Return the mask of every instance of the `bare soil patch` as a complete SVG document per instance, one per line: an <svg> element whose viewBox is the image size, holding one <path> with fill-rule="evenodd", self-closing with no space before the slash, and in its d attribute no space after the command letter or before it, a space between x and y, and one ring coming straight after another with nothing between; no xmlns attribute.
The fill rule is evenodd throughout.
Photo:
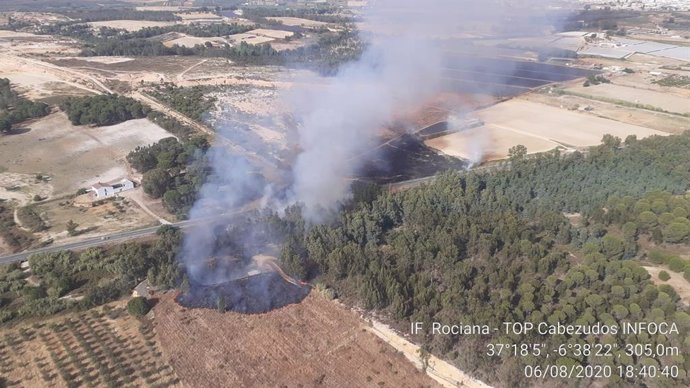
<svg viewBox="0 0 690 388"><path fill-rule="evenodd" d="M104 182L127 176L128 172L125 156L137 146L150 144L172 135L147 119L131 120L114 126L102 127L72 126L64 113L54 113L28 125L29 131L21 134L0 137L0 164L6 167L8 172L36 175L38 173L46 174L52 178L50 182L54 189L53 195L71 194L83 187L87 187L99 181Z"/></svg>
<svg viewBox="0 0 690 388"><path fill-rule="evenodd" d="M470 129L425 141L425 144L446 154L452 156L475 161L487 161L505 159L508 155L508 150L518 144L524 145L530 153L540 153L556 148L559 144L544 138L534 136L507 128L488 125Z"/></svg>
<svg viewBox="0 0 690 388"><path fill-rule="evenodd" d="M32 202L34 196L38 195L43 198L47 198L53 195L53 187L49 182L36 179L36 174L25 174L8 172L4 172L0 174L0 199L12 202L16 205L22 206ZM0 138L0 145L3 139Z"/></svg>
<svg viewBox="0 0 690 388"><path fill-rule="evenodd" d="M684 304L690 305L690 283L684 278L682 274L677 273L665 267L643 266L651 276L651 280L655 285L668 284L673 288L680 297ZM662 281L658 276L661 271L665 271L669 274L670 278L668 281Z"/></svg>
<svg viewBox="0 0 690 388"><path fill-rule="evenodd" d="M42 218L50 228L42 234L47 238L51 238L56 241L66 242L96 235L100 235L130 229L134 229L145 226L154 226L158 224L156 220L143 210L133 201L124 198L110 199L102 203L98 202L90 206L80 207L75 205L74 199L69 199L50 201L36 206ZM77 229L80 232L78 236L69 236L66 226L70 219L79 225Z"/></svg>
<svg viewBox="0 0 690 388"><path fill-rule="evenodd" d="M180 36L170 40L163 42L164 46L171 47L175 45L192 48L197 45L204 45L208 42L215 46L220 46L228 43L224 38L218 37L207 37L205 38L189 36L184 34L179 34Z"/></svg>
<svg viewBox="0 0 690 388"><path fill-rule="evenodd" d="M164 353L183 383L196 386L340 386L381 386L404 387L437 386L435 382L415 367L391 347L367 331L361 320L350 311L313 293L301 303L263 314L250 315L228 312L223 314L214 310L200 309L188 310L175 303L172 294L163 295L154 310L157 334Z"/></svg>

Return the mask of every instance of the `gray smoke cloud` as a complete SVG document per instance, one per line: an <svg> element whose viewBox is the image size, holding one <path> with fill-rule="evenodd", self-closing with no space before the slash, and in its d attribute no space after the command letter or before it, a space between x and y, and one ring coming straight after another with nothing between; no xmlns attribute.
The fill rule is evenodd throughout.
<svg viewBox="0 0 690 388"><path fill-rule="evenodd" d="M371 44L359 61L347 66L322 89L293 98L292 103L302 124L299 129L300 146L302 150L293 168L293 200L303 204L305 218L314 221L323 221L349 194L349 182L346 178L355 174L366 160L352 158L372 144L378 128L393 119L393 111L422 102L440 90L444 67L444 51L441 40L464 37L469 33L476 34L472 27L480 24L487 30L510 26L512 33L518 32L521 23L515 24L533 13L536 5L547 5L546 1L438 0L423 1L403 0L374 1L366 14L363 30ZM536 22L528 26L537 31L546 27ZM477 144L479 156L484 145Z"/></svg>
<svg viewBox="0 0 690 388"><path fill-rule="evenodd" d="M364 17L361 35L368 45L360 60L344 66L334 77L304 82L313 87L293 90L284 95L297 123L297 138L299 153L291 167L291 183L286 197L272 198L270 187L258 177L247 160L225 151L222 144L214 145L210 155L214 176L203 188L200 199L191 212L192 219L221 214L255 197L257 193L265 193L263 203L278 210L294 203L302 204L304 217L313 223L327 220L349 196L351 179L368 160L363 155L370 155L380 129L395 118L395 113L415 106L438 93L444 86L444 61L449 41L510 31L511 36L543 30L550 24L535 15L535 10L544 10L553 2L537 0L390 0L372 1ZM202 260L214 253L213 226L201 226L186 234L181 257L193 278L200 279L208 276ZM467 53L463 59L481 66L481 62L473 57L471 49L457 51ZM479 159L486 139L482 137L476 146ZM219 132L229 134L236 128L220 125ZM456 107L455 111L463 111L463 107Z"/></svg>

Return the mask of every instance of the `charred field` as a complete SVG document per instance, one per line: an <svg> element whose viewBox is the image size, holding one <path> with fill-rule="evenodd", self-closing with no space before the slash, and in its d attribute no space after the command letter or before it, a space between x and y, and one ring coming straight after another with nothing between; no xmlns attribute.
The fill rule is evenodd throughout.
<svg viewBox="0 0 690 388"><path fill-rule="evenodd" d="M216 309L248 314L254 314L263 313L292 304L299 303L309 294L310 288L306 286L301 286L288 282L278 272L266 272L235 280L213 285L193 285L187 293L178 295L175 299L177 303L188 308L199 308Z"/></svg>
<svg viewBox="0 0 690 388"><path fill-rule="evenodd" d="M458 96L469 101L481 101L483 96L489 96L494 100L490 105L503 101L551 83L568 81L597 73L590 70L560 65L495 57L473 57L468 61L468 54L456 53L449 53L444 60L444 85L443 92ZM395 183L430 176L445 170L467 168L469 161L441 154L425 145L423 140L451 132L447 121L443 120L421 128L390 128L398 136L387 139L382 139L378 146L364 155L365 162L357 178L366 181L382 184ZM460 111L465 112L487 106L447 107L447 116ZM468 128L476 125L468 121Z"/></svg>

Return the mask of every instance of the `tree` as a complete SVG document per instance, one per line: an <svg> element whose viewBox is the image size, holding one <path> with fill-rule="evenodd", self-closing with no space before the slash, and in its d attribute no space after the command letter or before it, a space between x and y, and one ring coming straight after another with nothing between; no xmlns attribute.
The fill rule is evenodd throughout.
<svg viewBox="0 0 690 388"><path fill-rule="evenodd" d="M512 147L511 147L508 152L508 156L510 161L513 162L518 161L524 159L527 154L527 148L523 145L517 145Z"/></svg>
<svg viewBox="0 0 690 388"><path fill-rule="evenodd" d="M686 240L690 234L690 226L686 223L677 222L673 222L666 227L663 231L663 237L664 241L671 243L680 243Z"/></svg>
<svg viewBox="0 0 690 388"><path fill-rule="evenodd" d="M614 259L618 259L622 258L625 250L624 242L613 236L608 235L602 238L602 252L608 257Z"/></svg>
<svg viewBox="0 0 690 388"><path fill-rule="evenodd" d="M664 271L660 271L658 275L658 278L663 281L667 281L670 279L670 275L668 272Z"/></svg>
<svg viewBox="0 0 690 388"><path fill-rule="evenodd" d="M77 229L79 225L75 222L73 220L69 220L66 226L67 231L70 236L74 236L78 234L78 233Z"/></svg>
<svg viewBox="0 0 690 388"><path fill-rule="evenodd" d="M135 317L140 318L147 314L151 308L146 298L142 297L134 297L128 301L127 305L127 309L130 315Z"/></svg>
<svg viewBox="0 0 690 388"><path fill-rule="evenodd" d="M156 168L151 170L147 172L143 175L142 184L145 193L149 195L154 198L161 198L168 189L171 183L171 178L167 171L160 169Z"/></svg>
<svg viewBox="0 0 690 388"><path fill-rule="evenodd" d="M644 211L639 214L638 219L640 227L645 231L649 231L657 225L657 216L653 212L649 211Z"/></svg>

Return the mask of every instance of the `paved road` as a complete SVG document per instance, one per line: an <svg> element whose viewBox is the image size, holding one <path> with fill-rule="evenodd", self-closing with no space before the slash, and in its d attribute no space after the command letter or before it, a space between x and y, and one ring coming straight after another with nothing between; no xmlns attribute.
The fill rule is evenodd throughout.
<svg viewBox="0 0 690 388"><path fill-rule="evenodd" d="M66 250L83 250L88 248L111 244L155 235L157 231L161 226L154 226L145 228L127 231L118 232L103 236L91 238L76 242L59 245L53 245L38 249L5 256L0 256L0 265L26 260L31 255L37 253L42 253ZM222 221L224 218L231 219L242 213L255 209L259 201L254 201L238 210L229 212L215 216L177 222L169 225L185 229L199 224Z"/></svg>
<svg viewBox="0 0 690 388"><path fill-rule="evenodd" d="M26 260L31 255L35 253L40 253L57 251L62 250L79 250L106 244L113 242L120 242L126 240L144 237L154 235L160 226L156 226L143 229L121 232L116 233L101 237L93 238L77 242L61 245L50 246L38 249L0 257L0 264L9 264L15 262Z"/></svg>

